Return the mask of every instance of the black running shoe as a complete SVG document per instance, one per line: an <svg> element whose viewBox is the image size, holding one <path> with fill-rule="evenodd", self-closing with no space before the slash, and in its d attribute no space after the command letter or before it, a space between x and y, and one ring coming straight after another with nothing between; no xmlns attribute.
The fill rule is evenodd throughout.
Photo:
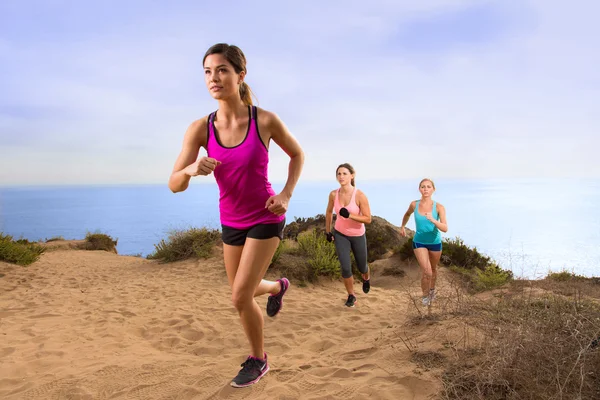
<svg viewBox="0 0 600 400"><path fill-rule="evenodd" d="M249 356L245 362L241 364L242 368L234 379L230 383L231 387L242 388L252 385L258 382L269 370L266 352L263 360L250 356Z"/></svg>
<svg viewBox="0 0 600 400"><path fill-rule="evenodd" d="M363 282L362 289L365 294L369 292L370 290L370 280L364 280Z"/></svg>
<svg viewBox="0 0 600 400"><path fill-rule="evenodd" d="M277 281L281 283L281 288L280 292L275 295L269 295L266 310L268 316L273 317L281 310L282 306L282 299L284 295L287 291L290 285L290 281L286 278L282 278Z"/></svg>
<svg viewBox="0 0 600 400"><path fill-rule="evenodd" d="M350 307L354 307L356 300L357 300L355 296L351 294L349 294L348 297L347 302L346 300L345 306Z"/></svg>

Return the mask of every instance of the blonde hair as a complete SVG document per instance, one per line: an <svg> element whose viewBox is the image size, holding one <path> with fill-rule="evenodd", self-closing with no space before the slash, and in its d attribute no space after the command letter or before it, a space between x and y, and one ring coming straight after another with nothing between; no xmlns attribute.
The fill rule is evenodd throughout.
<svg viewBox="0 0 600 400"><path fill-rule="evenodd" d="M420 188L423 183L424 182L429 181L431 183L434 190L436 189L435 187L435 183L433 182L434 181L428 178L425 178L420 181L422 182L420 182L418 187Z"/></svg>

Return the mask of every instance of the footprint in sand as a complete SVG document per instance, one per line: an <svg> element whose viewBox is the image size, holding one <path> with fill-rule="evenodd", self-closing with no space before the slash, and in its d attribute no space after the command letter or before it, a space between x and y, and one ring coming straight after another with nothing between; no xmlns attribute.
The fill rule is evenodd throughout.
<svg viewBox="0 0 600 400"><path fill-rule="evenodd" d="M180 336L189 341L195 342L200 340L205 336L204 332L199 331L192 328L188 328L186 329L181 331Z"/></svg>
<svg viewBox="0 0 600 400"><path fill-rule="evenodd" d="M330 340L323 340L310 344L308 347L310 351L312 351L320 353L325 351L337 345L336 344L336 343Z"/></svg>
<svg viewBox="0 0 600 400"><path fill-rule="evenodd" d="M300 374L296 371L292 371L284 370L282 371L278 371L273 374L276 380L280 382L287 382L291 380L292 380Z"/></svg>
<svg viewBox="0 0 600 400"><path fill-rule="evenodd" d="M9 347L5 348L4 347L1 351L0 349L0 358L2 358L7 356L15 352L15 348L13 347Z"/></svg>
<svg viewBox="0 0 600 400"><path fill-rule="evenodd" d="M362 349L356 350L342 354L342 359L346 361L349 361L360 360L370 356L375 352L376 352L376 348L371 347L371 348Z"/></svg>

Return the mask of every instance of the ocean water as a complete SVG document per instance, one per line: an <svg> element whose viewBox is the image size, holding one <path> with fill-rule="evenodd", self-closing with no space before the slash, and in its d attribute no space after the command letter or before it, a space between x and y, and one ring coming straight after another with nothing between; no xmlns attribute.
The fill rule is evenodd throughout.
<svg viewBox="0 0 600 400"><path fill-rule="evenodd" d="M445 237L459 236L469 245L492 257L504 268L511 269L517 276L536 278L564 269L588 276L600 276L600 217L596 211L600 198L600 180L436 180L437 190L433 198L446 206L449 230ZM141 254L145 256L154 250L154 246L172 230L199 227L219 228L218 189L214 183L190 185L185 192L174 194L164 185L40 187L0 187L0 230L17 238L40 240L61 236L67 239L82 239L87 232L102 232L118 239L119 254ZM364 182L358 186L369 197L372 213L398 226L411 200L419 199L418 180L384 182ZM325 211L329 191L337 187L337 182L300 183L296 189L287 214L288 223L296 217L310 217ZM414 230L414 217L407 226ZM275 191L282 188L283 184L274 184Z"/></svg>

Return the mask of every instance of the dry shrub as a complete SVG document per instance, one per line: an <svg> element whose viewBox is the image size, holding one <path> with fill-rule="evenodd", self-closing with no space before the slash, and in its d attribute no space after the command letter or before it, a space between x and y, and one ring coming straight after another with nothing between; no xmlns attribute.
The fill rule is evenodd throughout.
<svg viewBox="0 0 600 400"><path fill-rule="evenodd" d="M573 272L562 271L561 272L548 274L544 279L537 281L532 281L533 285L540 288L551 291L555 293L570 297L579 298L586 296L598 299L600 299L600 277L586 277L574 274Z"/></svg>
<svg viewBox="0 0 600 400"><path fill-rule="evenodd" d="M415 351L411 353L411 361L416 364L420 367L425 369L438 368L444 365L446 361L446 356L438 352L432 351Z"/></svg>
<svg viewBox="0 0 600 400"><path fill-rule="evenodd" d="M495 302L472 302L469 320L486 336L477 352L468 351L456 352L456 360L450 363L443 375L444 397L448 399L591 399L600 398L600 347L597 342L600 335L600 308L597 303L586 300L574 300L555 295L540 297L507 297Z"/></svg>
<svg viewBox="0 0 600 400"><path fill-rule="evenodd" d="M119 239L115 240L108 235L100 233L89 233L89 231L86 235L85 240L83 247L86 250L99 250L117 253L117 249L116 248L118 240Z"/></svg>
<svg viewBox="0 0 600 400"><path fill-rule="evenodd" d="M220 231L205 229L192 228L185 231L175 230L170 233L167 240L161 240L158 244L154 245L155 251L147 256L148 259L154 259L166 262L172 262L192 258L209 258L212 254L214 246L220 242L221 238Z"/></svg>

